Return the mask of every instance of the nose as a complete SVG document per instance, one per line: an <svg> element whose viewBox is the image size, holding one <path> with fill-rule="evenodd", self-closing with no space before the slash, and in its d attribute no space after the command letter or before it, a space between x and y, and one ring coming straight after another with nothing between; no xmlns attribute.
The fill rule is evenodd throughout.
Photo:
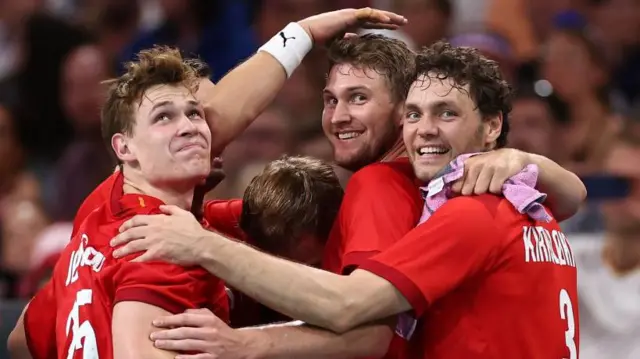
<svg viewBox="0 0 640 359"><path fill-rule="evenodd" d="M437 124L432 120L428 118L423 118L416 124L417 128L417 135L421 137L427 138L436 136L439 134L439 130Z"/></svg>
<svg viewBox="0 0 640 359"><path fill-rule="evenodd" d="M184 115L180 117L180 119L178 127L178 135L181 136L192 136L197 134L197 128L193 122L188 116Z"/></svg>
<svg viewBox="0 0 640 359"><path fill-rule="evenodd" d="M336 124L347 123L351 121L351 117L348 104L340 100L336 105L331 118L331 123Z"/></svg>

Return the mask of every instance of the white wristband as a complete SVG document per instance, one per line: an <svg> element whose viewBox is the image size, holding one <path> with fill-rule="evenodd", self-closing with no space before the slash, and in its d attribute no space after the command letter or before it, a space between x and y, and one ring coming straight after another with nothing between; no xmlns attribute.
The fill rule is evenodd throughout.
<svg viewBox="0 0 640 359"><path fill-rule="evenodd" d="M295 70L300 64L305 56L312 49L312 39L302 27L297 23L293 22L288 24L285 28L274 36L257 51L265 51L270 54L282 65L286 72L289 78Z"/></svg>

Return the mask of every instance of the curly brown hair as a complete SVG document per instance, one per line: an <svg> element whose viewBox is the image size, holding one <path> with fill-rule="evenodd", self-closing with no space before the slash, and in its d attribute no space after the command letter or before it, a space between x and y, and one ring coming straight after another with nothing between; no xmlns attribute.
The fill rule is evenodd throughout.
<svg viewBox="0 0 640 359"><path fill-rule="evenodd" d="M506 146L509 129L508 117L511 111L513 92L511 87L504 79L497 63L481 55L476 49L467 47L455 47L444 41L440 41L420 51L416 58L416 71L414 80L430 73L435 74L440 80L449 78L453 80L457 89L464 91L464 86L469 85L469 95L475 103L483 119L491 118L502 114L503 120L501 132L496 141L496 148L501 148Z"/></svg>
<svg viewBox="0 0 640 359"><path fill-rule="evenodd" d="M184 86L193 92L197 91L199 75L201 71L201 62L194 60L184 60L179 50L164 46L157 46L153 48L140 51L137 55L137 61L133 61L126 64L126 73L115 79L106 82L110 85L107 98L102 110L101 121L102 136L107 146L111 149L111 139L115 133L132 134L135 122L134 108L141 101L145 91L154 86L164 84Z"/></svg>
<svg viewBox="0 0 640 359"><path fill-rule="evenodd" d="M340 39L331 43L328 49L328 56L330 68L340 64L348 64L360 68L371 69L384 76L390 90L392 97L396 102L404 100L413 81L413 77L415 53L409 49L404 42L377 34L366 34L362 36L354 36Z"/></svg>
<svg viewBox="0 0 640 359"><path fill-rule="evenodd" d="M343 196L343 190L332 166L320 160L301 156L284 156L280 159L273 161L267 165L262 173L252 179L244 193L240 227L261 249L282 255L293 248L304 235L310 235L322 240L326 240L336 218Z"/></svg>

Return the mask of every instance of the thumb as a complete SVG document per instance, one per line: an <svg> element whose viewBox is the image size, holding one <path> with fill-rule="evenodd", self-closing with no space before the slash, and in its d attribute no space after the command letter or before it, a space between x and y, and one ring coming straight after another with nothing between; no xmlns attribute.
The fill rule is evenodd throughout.
<svg viewBox="0 0 640 359"><path fill-rule="evenodd" d="M183 215L185 212L188 213L182 209L174 205L161 205L159 208L161 212L167 215Z"/></svg>
<svg viewBox="0 0 640 359"><path fill-rule="evenodd" d="M462 189L463 183L463 179L459 179L455 181L451 187L452 192L456 193L460 193Z"/></svg>

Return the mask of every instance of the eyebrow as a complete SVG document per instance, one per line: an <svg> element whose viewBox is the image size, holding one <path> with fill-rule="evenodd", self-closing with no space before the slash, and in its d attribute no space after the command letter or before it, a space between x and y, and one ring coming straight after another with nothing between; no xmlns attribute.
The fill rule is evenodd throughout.
<svg viewBox="0 0 640 359"><path fill-rule="evenodd" d="M361 85L356 85L358 86L351 86L346 88L345 91L349 92L364 91L369 91L369 88ZM324 89L323 90L323 94L333 94L333 92L326 88Z"/></svg>
<svg viewBox="0 0 640 359"><path fill-rule="evenodd" d="M173 101L166 100L154 104L151 110L151 112L157 109L158 108L166 106L173 104ZM200 102L195 100L188 100L187 102L188 104L193 106L196 107L200 105Z"/></svg>
<svg viewBox="0 0 640 359"><path fill-rule="evenodd" d="M427 108L432 111L448 107L453 107L457 108L457 107L453 102L446 100L441 100L428 104ZM406 103L405 106L407 110L418 112L422 112L422 108L418 105L414 103Z"/></svg>

